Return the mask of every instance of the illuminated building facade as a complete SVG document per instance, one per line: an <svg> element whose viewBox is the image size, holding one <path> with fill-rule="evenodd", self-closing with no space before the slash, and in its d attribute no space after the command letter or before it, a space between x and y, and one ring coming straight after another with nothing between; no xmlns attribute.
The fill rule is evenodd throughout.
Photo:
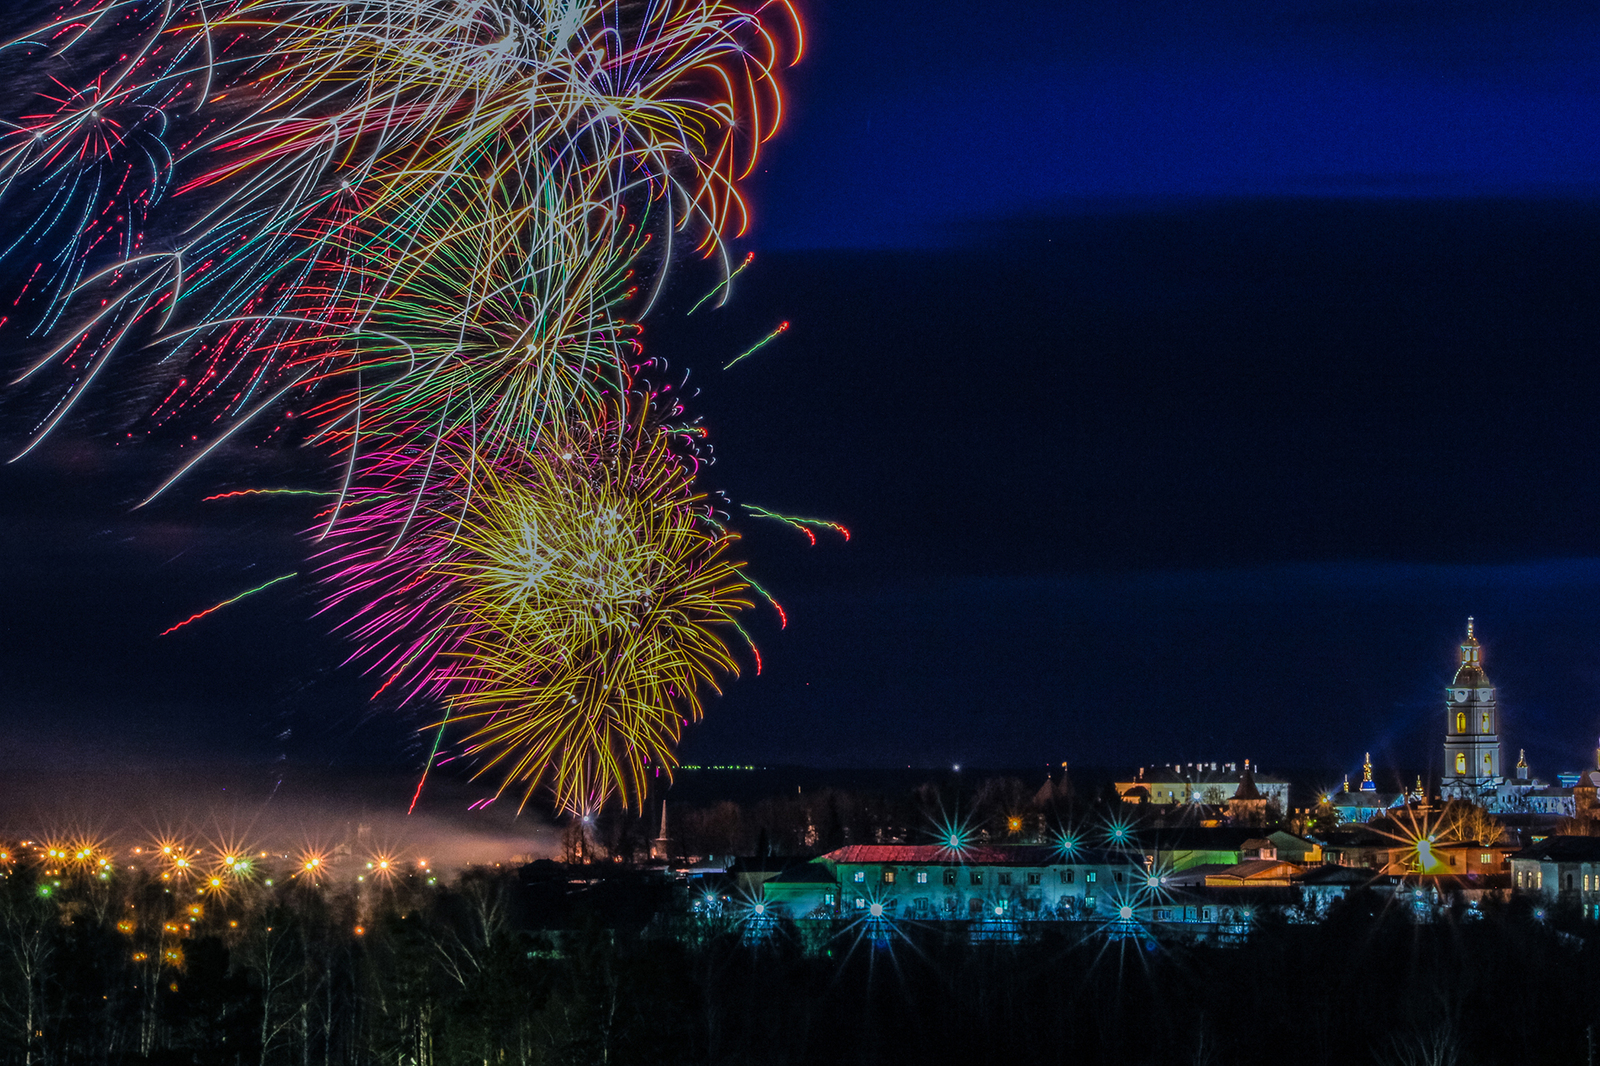
<svg viewBox="0 0 1600 1066"><path fill-rule="evenodd" d="M1549 837L1510 857L1512 879L1516 889L1538 895L1551 902L1566 900L1579 905L1585 918L1600 919L1600 838L1592 837L1558 835Z"/></svg>
<svg viewBox="0 0 1600 1066"><path fill-rule="evenodd" d="M1460 798L1495 807L1503 783L1501 746L1495 690L1482 666L1480 645L1473 632L1473 620L1468 618L1466 637L1460 646L1460 661L1453 681L1445 690L1446 727L1441 793L1445 799Z"/></svg>
<svg viewBox="0 0 1600 1066"><path fill-rule="evenodd" d="M997 917L1023 920L1103 917L1142 897L1150 879L1142 853L1118 849L1074 848L1066 851L1050 846L851 845L831 852L806 865L764 882L761 894L770 914L794 918L877 917L932 921L988 920Z"/></svg>
<svg viewBox="0 0 1600 1066"><path fill-rule="evenodd" d="M1141 768L1134 777L1115 781L1114 786L1125 802L1162 805L1201 804L1220 806L1236 797L1247 774L1254 790L1282 810L1288 810L1290 785L1287 780L1263 774L1251 768L1249 760L1245 760L1245 776L1241 774L1237 763L1193 763Z"/></svg>

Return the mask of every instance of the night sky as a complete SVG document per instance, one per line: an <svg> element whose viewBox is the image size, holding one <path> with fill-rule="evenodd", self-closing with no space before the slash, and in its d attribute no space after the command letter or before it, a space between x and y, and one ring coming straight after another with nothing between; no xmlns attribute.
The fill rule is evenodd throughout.
<svg viewBox="0 0 1600 1066"><path fill-rule="evenodd" d="M906 3L815 4L786 124L753 188L755 260L724 310L685 317L707 280L692 267L646 326L646 349L692 372L717 458L707 482L737 502L844 522L850 543L747 522L751 568L788 611L753 620L765 667L735 682L683 745L685 762L1015 766L1252 759L1273 766L1356 770L1369 748L1381 768L1436 769L1444 686L1467 615L1476 615L1508 742L1546 775L1588 760L1600 729L1600 447L1600 9L1581 3L1020 4ZM226 487L324 483L332 474L317 457L243 445L218 458L188 490L130 510L183 456L165 446L123 446L114 387L100 408L0 475L0 764L70 769L207 762L410 771L426 754L414 731L430 710L383 707L326 628L298 537L313 509L300 500L198 502ZM168 625L272 576L303 575L164 638ZM717 369L785 319L791 330L729 371ZM14 451L31 426L2 420Z"/></svg>

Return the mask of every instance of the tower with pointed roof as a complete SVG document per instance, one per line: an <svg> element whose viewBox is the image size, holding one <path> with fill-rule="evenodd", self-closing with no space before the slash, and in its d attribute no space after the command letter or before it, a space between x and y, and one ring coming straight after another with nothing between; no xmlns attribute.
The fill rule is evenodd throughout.
<svg viewBox="0 0 1600 1066"><path fill-rule="evenodd" d="M1468 618L1466 636L1460 646L1460 661L1454 678L1445 691L1446 726L1441 793L1445 799L1460 798L1493 805L1503 781L1501 748L1495 690L1482 666L1481 647L1475 636L1473 618Z"/></svg>

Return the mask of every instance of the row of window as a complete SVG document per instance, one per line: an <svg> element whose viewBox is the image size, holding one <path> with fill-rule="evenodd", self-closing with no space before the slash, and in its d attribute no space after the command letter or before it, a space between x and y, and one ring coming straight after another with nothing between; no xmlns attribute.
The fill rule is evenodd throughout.
<svg viewBox="0 0 1600 1066"><path fill-rule="evenodd" d="M1027 914L1036 914L1043 909L1043 901L1035 896L1015 901L970 899L966 904L967 911L975 916L986 912L1000 917L1018 907ZM936 909L942 913L955 914L960 908L960 902L951 896L932 901L927 897L918 897L910 900L910 909L921 916ZM874 916L891 916L898 911L899 900L892 897L878 902L873 912ZM865 897L858 896L852 901L855 911L867 911L872 905ZM1095 910L1095 898L1090 896L1083 899L1082 908L1087 911ZM824 896L825 905L831 907L835 901L831 893Z"/></svg>
<svg viewBox="0 0 1600 1066"><path fill-rule="evenodd" d="M1042 884L1042 871L1025 871L1024 884L1035 886ZM969 885L984 885L984 870L968 869ZM1013 871L997 871L996 884L1003 886L1013 885ZM947 886L957 885L958 870L946 868L943 872L943 884ZM881 871L881 881L885 884L895 884L897 879L897 870L886 868ZM1059 870L1060 883L1075 884L1075 871L1070 869ZM914 873L915 884L927 884L929 880L929 871L917 869ZM856 869L851 879L856 883L866 883L867 871ZM1091 870L1085 873L1085 883L1096 883L1097 871ZM1115 882L1122 883L1124 874L1119 871L1114 873Z"/></svg>

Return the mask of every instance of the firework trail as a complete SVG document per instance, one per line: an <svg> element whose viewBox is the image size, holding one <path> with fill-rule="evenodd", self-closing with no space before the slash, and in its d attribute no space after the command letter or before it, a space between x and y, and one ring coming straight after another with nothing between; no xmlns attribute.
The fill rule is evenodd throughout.
<svg viewBox="0 0 1600 1066"><path fill-rule="evenodd" d="M766 346L789 329L791 324L787 321L782 321L776 328L755 344L726 364L722 369L728 369L752 355Z"/></svg>
<svg viewBox="0 0 1600 1066"><path fill-rule="evenodd" d="M73 321L29 375L54 365L74 378L56 413L66 415L100 366L152 334L178 383L150 414L154 425L197 416L234 424L263 410L255 401L283 385L351 393L370 346L343 343L350 333L367 339L401 292L449 281L469 303L523 283L559 258L652 275L631 285L645 314L680 243L725 262L724 236L742 231L748 217L737 187L782 114L774 76L786 48L760 16L720 2L676 0L640 8L573 2L459 4L428 0L163 5L144 52L170 55L154 86L204 105L206 120L177 146L160 172L182 221L170 246L114 261L57 296L53 313ZM57 34L118 7L102 3L62 19ZM767 5L797 29L792 10ZM464 212L475 220L466 227L450 221Z"/></svg>
<svg viewBox="0 0 1600 1066"><path fill-rule="evenodd" d="M845 526L831 521L781 514L753 505L746 504L742 507L754 517L771 519L785 524L806 534L813 546L817 544L815 529L827 529L839 534L846 541L850 541L850 531Z"/></svg>
<svg viewBox="0 0 1600 1066"><path fill-rule="evenodd" d="M164 636L207 616L246 597L262 591L285 580L298 576L297 571L279 576L253 588L237 594L193 615L161 631L157 636Z"/></svg>
<svg viewBox="0 0 1600 1066"><path fill-rule="evenodd" d="M702 715L704 694L739 669L728 642L755 586L730 554L736 540L697 485L699 437L670 392L644 384L639 327L681 254L715 259L723 278L706 297L724 301L736 274L725 244L749 223L739 186L781 119L778 68L800 58L800 24L787 0L744 9L722 0L664 0L636 6L585 0L87 0L0 52L32 79L0 116L0 201L40 219L0 252L0 270L14 276L18 324L43 340L19 378L43 406L24 454L65 420L99 381L139 378L151 392L150 431L204 428L200 449L139 505L143 506L237 434L293 402L317 445L344 465L342 480L315 531L329 610L391 699L434 701L444 709L429 766L449 724L500 792L549 789L560 809L588 813L611 797L641 803L647 767L671 769L681 727ZM168 633L293 575L285 575L188 618ZM206 498L316 491L247 489ZM756 511L807 531L824 524Z"/></svg>

